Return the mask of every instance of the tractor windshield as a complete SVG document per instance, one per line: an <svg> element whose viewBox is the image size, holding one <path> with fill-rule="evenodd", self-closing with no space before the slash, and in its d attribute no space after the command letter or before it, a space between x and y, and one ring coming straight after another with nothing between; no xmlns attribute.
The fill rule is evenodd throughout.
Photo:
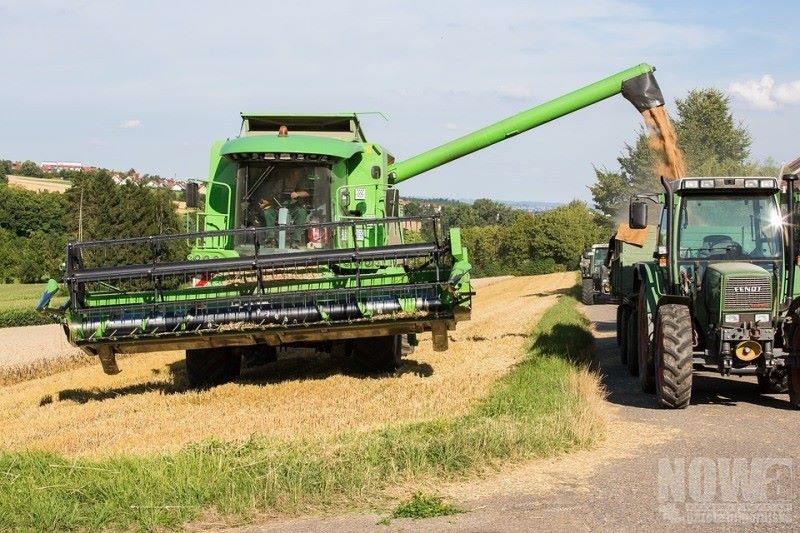
<svg viewBox="0 0 800 533"><path fill-rule="evenodd" d="M605 260L608 253L608 248L604 247L600 248L594 248L594 255L592 263L593 271L593 275L602 275L602 271L604 266Z"/></svg>
<svg viewBox="0 0 800 533"><path fill-rule="evenodd" d="M777 259L781 257L782 250L781 239L782 219L775 198L770 195L730 195L686 195L682 200L678 221L678 237L679 257L684 259L731 260L740 259Z"/></svg>

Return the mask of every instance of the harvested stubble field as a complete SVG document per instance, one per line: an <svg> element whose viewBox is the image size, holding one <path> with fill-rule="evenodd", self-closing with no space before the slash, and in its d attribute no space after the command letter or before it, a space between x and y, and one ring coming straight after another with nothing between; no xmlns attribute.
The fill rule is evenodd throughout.
<svg viewBox="0 0 800 533"><path fill-rule="evenodd" d="M450 350L440 353L432 352L429 336L422 336L420 345L395 375L367 378L348 372L346 362L315 354L294 355L270 365L245 370L240 381L198 393L187 389L181 351L130 356L119 361L123 372L116 376L105 376L96 364L58 371L39 372L34 366L21 382L0 388L0 450L43 450L77 458L173 451L192 443L210 439L245 440L254 435L283 439L332 435L345 431L365 431L400 422L422 421L466 413L487 393L494 382L522 358L527 334L545 309L574 284L575 273L557 273L552 275L478 281L472 321L461 324L451 335Z"/></svg>

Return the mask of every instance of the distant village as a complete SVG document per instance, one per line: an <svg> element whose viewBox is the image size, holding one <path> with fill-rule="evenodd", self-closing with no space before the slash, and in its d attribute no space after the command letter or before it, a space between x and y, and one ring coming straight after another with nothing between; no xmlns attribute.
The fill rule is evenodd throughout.
<svg viewBox="0 0 800 533"><path fill-rule="evenodd" d="M31 161L10 161L11 177L34 180L39 179L50 179L63 180L67 179L70 173L90 172L100 170L98 166L84 164L80 162L62 161L44 161L40 163L34 163L41 172L35 173L30 171ZM171 178L164 178L157 175L141 174L134 169L124 171L105 169L110 172L115 183L121 185L130 183L150 188L168 190L181 196L185 191L187 181ZM11 180L10 184L22 186L24 184L19 180ZM199 189L199 194L205 194L205 184L201 183Z"/></svg>

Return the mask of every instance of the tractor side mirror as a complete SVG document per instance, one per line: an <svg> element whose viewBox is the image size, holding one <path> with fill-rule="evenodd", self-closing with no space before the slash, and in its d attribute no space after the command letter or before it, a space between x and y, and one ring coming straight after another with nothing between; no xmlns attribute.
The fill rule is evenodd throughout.
<svg viewBox="0 0 800 533"><path fill-rule="evenodd" d="M629 225L631 229L643 229L647 227L647 204L643 202L631 202L629 210Z"/></svg>
<svg viewBox="0 0 800 533"><path fill-rule="evenodd" d="M186 185L185 195L186 205L187 208L199 208L199 184L195 182L188 182Z"/></svg>

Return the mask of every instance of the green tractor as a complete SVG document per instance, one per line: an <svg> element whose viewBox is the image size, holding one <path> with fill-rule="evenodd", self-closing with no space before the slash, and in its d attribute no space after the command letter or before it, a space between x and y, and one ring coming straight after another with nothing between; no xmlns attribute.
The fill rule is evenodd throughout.
<svg viewBox="0 0 800 533"><path fill-rule="evenodd" d="M641 249L652 254L651 259L638 261L627 272L630 292L621 305L618 315L618 330L630 373L638 376L643 390L656 394L658 405L667 408L685 408L691 402L693 369L713 367L722 375L755 374L762 393L798 391L797 373L793 373L784 334L787 311L795 295L794 230L792 224L786 224L786 214L794 211L793 180L788 180L788 193L782 193L779 180L771 177L690 177L670 182L662 179L664 193L634 200L630 204L629 228L635 231L650 231L642 240L653 247ZM662 206L657 228L648 227L648 207L654 203ZM796 393L791 395L792 403L799 407Z"/></svg>
<svg viewBox="0 0 800 533"><path fill-rule="evenodd" d="M424 172L621 93L640 111L664 104L650 65L641 64L403 161L397 161L386 147L368 140L355 113L303 115L241 113L242 135L217 142L212 146L208 181L203 184L205 200L199 203L200 186L187 187L187 205L198 207L194 230L180 235L162 235L69 243L64 280L70 294L63 320L69 341L99 358L106 373L119 373L115 354L176 349L185 350L188 379L195 386L217 385L238 377L242 359L274 361L279 346L303 346L350 356L364 371L389 371L397 367L418 333L431 332L435 351L447 349L448 331L471 316L470 260L458 228L444 228L437 217L403 217L397 185Z"/></svg>
<svg viewBox="0 0 800 533"><path fill-rule="evenodd" d="M581 301L586 305L592 305L598 303L610 303L610 292L609 271L605 263L608 253L609 248L607 244L594 244L592 247L584 251L580 264L582 282Z"/></svg>

